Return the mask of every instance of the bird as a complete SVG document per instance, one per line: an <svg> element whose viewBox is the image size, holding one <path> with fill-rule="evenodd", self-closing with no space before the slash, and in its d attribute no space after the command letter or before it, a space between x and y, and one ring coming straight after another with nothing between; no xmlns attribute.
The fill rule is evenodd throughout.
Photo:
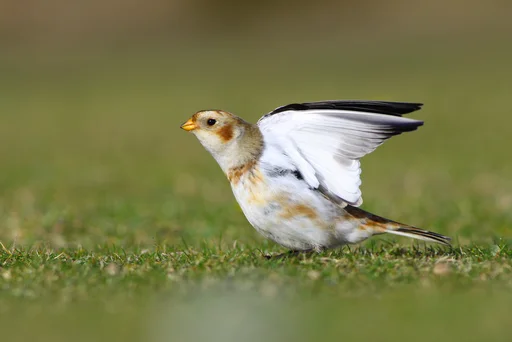
<svg viewBox="0 0 512 342"><path fill-rule="evenodd" d="M193 133L206 150L213 156L228 179L235 197L248 221L260 234L293 252L317 252L346 245L359 243L374 235L388 233L450 246L450 238L437 233L394 221L375 215L360 208L362 203L360 159L374 150L390 137L415 130L423 125L423 121L402 117L423 107L423 103L356 100L331 100L325 101L288 104L277 108L262 117L254 125L225 110L202 110L195 113L180 127L186 131Z"/></svg>

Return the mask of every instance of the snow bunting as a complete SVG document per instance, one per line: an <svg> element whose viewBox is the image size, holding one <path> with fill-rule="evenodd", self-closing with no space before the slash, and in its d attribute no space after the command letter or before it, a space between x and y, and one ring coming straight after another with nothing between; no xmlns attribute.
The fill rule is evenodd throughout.
<svg viewBox="0 0 512 342"><path fill-rule="evenodd" d="M360 158L374 150L391 136L418 129L424 122L401 117L403 115L420 109L423 104L413 103L370 101L325 101L282 106L265 115L254 125L228 112L221 110L204 110L196 113L180 127L194 134L216 160L228 178L237 201L251 225L265 237L294 251L320 250L360 242L374 235L388 233L449 245L450 238L439 234L376 216L359 208L362 203L360 187Z"/></svg>

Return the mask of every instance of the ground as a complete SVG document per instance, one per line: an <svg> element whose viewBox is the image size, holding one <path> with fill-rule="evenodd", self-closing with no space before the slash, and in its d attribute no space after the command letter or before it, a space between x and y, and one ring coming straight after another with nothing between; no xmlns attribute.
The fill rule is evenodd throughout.
<svg viewBox="0 0 512 342"><path fill-rule="evenodd" d="M512 286L512 163L509 157L511 115L508 107L512 76L509 62L512 56L497 45L481 46L476 53L470 43L441 45L437 51L413 44L399 51L388 49L348 52L334 47L320 55L308 50L290 60L285 52L274 51L273 57L261 52L220 50L207 59L200 53L185 55L175 51L132 52L121 57L115 54L43 56L36 62L28 57L4 57L1 64L0 173L0 292L1 336L7 340L154 340L269 341L349 338L386 340L390 339L491 341L506 340L509 335L509 310ZM426 122L418 131L395 137L363 160L363 208L382 216L454 237L452 249L389 236L377 237L363 244L317 254L267 260L263 255L283 253L284 249L259 237L243 216L220 169L193 136L180 130L178 126L199 109L223 108L254 122L264 113L289 102L344 98L425 102L424 109L410 116Z"/></svg>

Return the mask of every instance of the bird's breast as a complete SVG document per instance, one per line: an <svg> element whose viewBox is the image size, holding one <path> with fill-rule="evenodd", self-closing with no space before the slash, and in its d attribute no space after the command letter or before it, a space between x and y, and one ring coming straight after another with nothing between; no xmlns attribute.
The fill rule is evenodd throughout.
<svg viewBox="0 0 512 342"><path fill-rule="evenodd" d="M288 222L292 222L299 227L302 226L328 227L333 220L337 210L334 205L327 200L319 193L309 188L305 182L292 174L286 174L280 177L273 176L256 166L234 180L230 180L233 192L245 215L253 226L265 227L273 225L282 225Z"/></svg>
<svg viewBox="0 0 512 342"><path fill-rule="evenodd" d="M260 168L254 165L252 168L244 168L240 170L233 170L232 172L228 172L228 179L232 187L235 197L244 210L243 206L264 206L268 201L269 193L271 189L266 181L265 177Z"/></svg>

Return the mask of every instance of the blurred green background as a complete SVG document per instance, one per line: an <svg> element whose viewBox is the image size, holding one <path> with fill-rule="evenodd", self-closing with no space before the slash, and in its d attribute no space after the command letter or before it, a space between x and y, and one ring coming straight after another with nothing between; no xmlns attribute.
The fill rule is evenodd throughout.
<svg viewBox="0 0 512 342"><path fill-rule="evenodd" d="M193 0L22 1L0 1L0 273L0 312L4 337L16 340L210 340L239 341L251 332L255 341L342 337L429 340L433 338L507 340L506 311L511 298L512 181L510 92L512 88L511 2L507 1L315 1L272 1L250 2ZM349 250L300 262L265 263L251 253L285 251L260 238L244 218L219 167L194 138L179 129L179 125L198 109L223 108L254 122L263 114L283 104L330 99L366 99L423 102L424 108L411 116L425 121L424 128L393 139L363 160L363 208L386 217L454 236L455 246L477 246L454 255L428 251L418 257L424 267L416 263L412 252L392 254L385 262L360 250L364 263L353 262ZM455 274L446 282L430 272L441 257L456 260ZM392 266L409 270L393 278L385 267ZM332 264L325 272L323 258L348 260ZM386 246L397 240L382 238L376 246ZM124 273L130 263L139 274ZM410 248L410 240L399 239L400 244ZM353 279L343 272L362 273ZM198 322L210 322L202 328L193 326Z"/></svg>

